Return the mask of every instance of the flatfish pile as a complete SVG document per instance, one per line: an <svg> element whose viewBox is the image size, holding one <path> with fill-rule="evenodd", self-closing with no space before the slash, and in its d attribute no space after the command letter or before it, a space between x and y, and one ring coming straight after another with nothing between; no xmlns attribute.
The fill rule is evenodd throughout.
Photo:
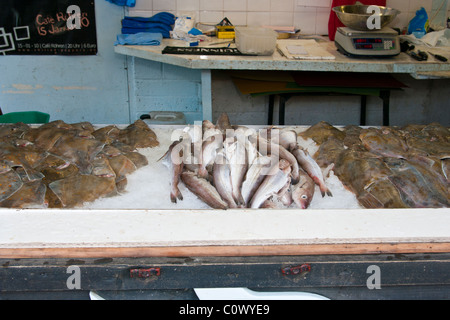
<svg viewBox="0 0 450 320"><path fill-rule="evenodd" d="M301 138L314 140L320 147L314 157L322 169L331 165L335 173L346 188L355 194L360 204L366 208L445 208L450 206L450 132L448 128L436 123L425 125L409 125L402 127L361 128L354 126L348 126L340 130L327 123L321 122L300 134Z"/></svg>
<svg viewBox="0 0 450 320"><path fill-rule="evenodd" d="M114 196L124 191L127 183L127 175L148 164L147 158L138 152L138 148L156 147L159 143L156 135L141 119L123 129L111 125L96 129L90 122L84 122L69 124L59 119L37 127L33 127L22 123L0 125L0 207L13 208L74 208L103 197Z"/></svg>
<svg viewBox="0 0 450 320"><path fill-rule="evenodd" d="M201 200L213 209L250 208L283 208L296 207L304 209L308 208L314 195L315 186L319 186L322 197L333 195L325 183L321 168L311 155L297 143L297 133L292 129L271 127L257 131L248 127L231 125L228 117L224 112L215 125L207 120L202 121L202 126L196 125L173 132L172 137L173 142L165 154L161 159L169 169L171 174L170 198L172 202L182 201L183 197L178 185L182 183Z"/></svg>

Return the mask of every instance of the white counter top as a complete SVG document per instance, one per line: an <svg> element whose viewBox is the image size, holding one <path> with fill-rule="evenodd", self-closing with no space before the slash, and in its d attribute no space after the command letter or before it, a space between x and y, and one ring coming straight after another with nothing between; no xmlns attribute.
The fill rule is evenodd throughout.
<svg viewBox="0 0 450 320"><path fill-rule="evenodd" d="M429 60L424 62L419 62L413 59L408 55L404 53L392 58L381 59L367 58L350 58L338 52L334 42L327 41L319 42L319 45L336 57L334 60L291 60L283 56L277 51L271 56L228 56L198 55L184 55L162 54L162 50L167 46L185 46L185 42L178 40L168 39L164 39L160 46L115 46L115 52L122 54L193 69L250 70L321 71L360 72L393 73L406 73L415 74L450 71L450 63L443 63L436 60L430 56ZM208 41L200 45L208 48Z"/></svg>

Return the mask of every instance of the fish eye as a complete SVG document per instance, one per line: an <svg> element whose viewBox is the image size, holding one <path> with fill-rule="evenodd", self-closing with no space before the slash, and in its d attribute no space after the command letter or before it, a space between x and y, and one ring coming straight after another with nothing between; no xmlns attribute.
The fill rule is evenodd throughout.
<svg viewBox="0 0 450 320"><path fill-rule="evenodd" d="M308 198L307 195L302 195L301 198L303 199L307 199Z"/></svg>

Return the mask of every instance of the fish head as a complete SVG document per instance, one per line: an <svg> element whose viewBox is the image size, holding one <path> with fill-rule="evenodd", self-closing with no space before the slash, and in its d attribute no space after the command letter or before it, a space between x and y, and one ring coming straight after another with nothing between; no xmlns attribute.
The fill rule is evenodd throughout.
<svg viewBox="0 0 450 320"><path fill-rule="evenodd" d="M301 198L299 202L300 202L302 210L303 209L307 209L309 207L311 200L305 193Z"/></svg>
<svg viewBox="0 0 450 320"><path fill-rule="evenodd" d="M301 208L302 209L307 209L310 205L311 202L313 198L313 189L312 191L309 185L305 182L300 181L297 186L293 186L292 195L292 197L297 206Z"/></svg>

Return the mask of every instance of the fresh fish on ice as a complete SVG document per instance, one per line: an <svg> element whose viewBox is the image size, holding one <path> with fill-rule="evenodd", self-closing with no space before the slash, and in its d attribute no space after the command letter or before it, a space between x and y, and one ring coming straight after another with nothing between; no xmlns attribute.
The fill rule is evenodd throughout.
<svg viewBox="0 0 450 320"><path fill-rule="evenodd" d="M223 200L217 190L205 179L198 177L195 173L186 171L181 174L181 179L188 189L199 198L213 209L227 209L228 207L227 203Z"/></svg>
<svg viewBox="0 0 450 320"><path fill-rule="evenodd" d="M237 205L233 197L233 191L231 179L231 170L230 165L222 151L217 156L213 166L213 183L215 187L220 195L227 203L230 208L237 208Z"/></svg>
<svg viewBox="0 0 450 320"><path fill-rule="evenodd" d="M300 147L301 146L296 145L291 151L297 160L300 165L310 176L313 180L319 187L323 198L327 194L328 196L332 196L331 192L325 184L323 174L320 167L315 160L311 157L307 151Z"/></svg>
<svg viewBox="0 0 450 320"><path fill-rule="evenodd" d="M225 154L227 158L230 165L231 182L232 186L232 192L235 203L239 206L245 205L245 202L242 196L241 188L246 172L248 168L246 151L245 146L239 139L234 142L230 143L226 143L225 148Z"/></svg>
<svg viewBox="0 0 450 320"><path fill-rule="evenodd" d="M250 208L259 208L267 199L276 194L284 187L289 180L289 176L292 170L289 162L283 159L280 159L278 167L273 168L273 172L265 178L255 193L250 203Z"/></svg>
<svg viewBox="0 0 450 320"><path fill-rule="evenodd" d="M167 152L163 156L160 160L163 159L163 164L169 168L171 178L170 179L170 187L171 185L170 198L172 203L176 203L178 198L178 200L183 200L182 194L178 187L180 176L182 172L184 167L184 163L182 160L183 157L182 140L174 141L170 146Z"/></svg>
<svg viewBox="0 0 450 320"><path fill-rule="evenodd" d="M300 181L296 184L291 186L292 190L292 197L294 202L299 208L304 209L308 208L313 198L315 191L315 184L311 177L307 174L304 170L300 169Z"/></svg>
<svg viewBox="0 0 450 320"><path fill-rule="evenodd" d="M278 145L279 144L270 143L265 139L261 137L258 137L258 149L261 154L266 155L270 154L280 159L284 159L290 163L291 167L292 183L295 184L299 181L299 164L295 156L289 151L282 146Z"/></svg>
<svg viewBox="0 0 450 320"><path fill-rule="evenodd" d="M268 156L260 156L254 160L247 171L245 178L243 182L241 191L244 202L248 207L251 199L258 188L266 176L271 164L271 158Z"/></svg>

